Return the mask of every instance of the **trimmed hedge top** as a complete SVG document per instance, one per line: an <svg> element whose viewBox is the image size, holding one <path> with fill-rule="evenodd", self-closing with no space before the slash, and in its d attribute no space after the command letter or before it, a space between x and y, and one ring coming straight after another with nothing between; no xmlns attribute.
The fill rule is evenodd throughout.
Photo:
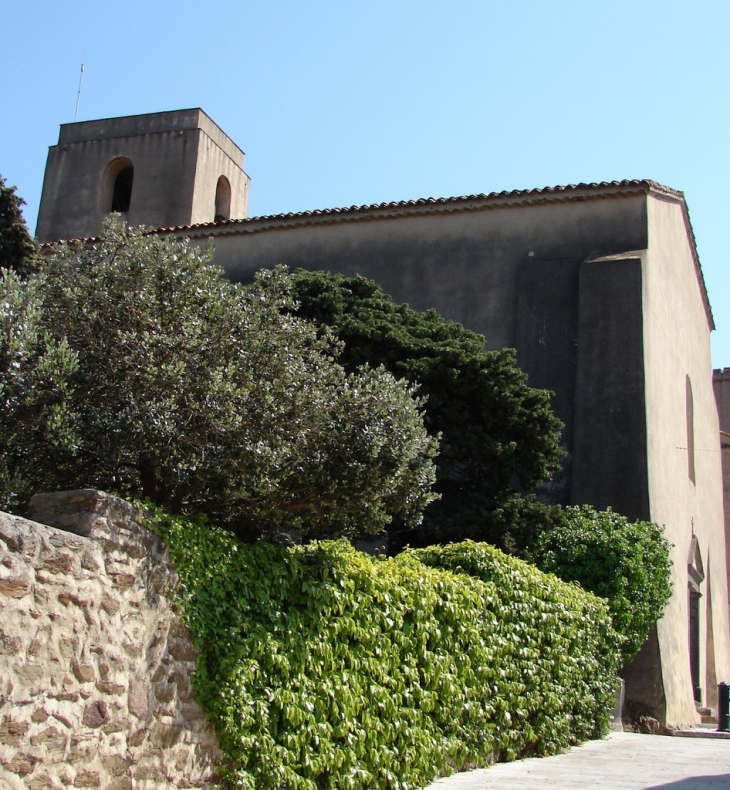
<svg viewBox="0 0 730 790"><path fill-rule="evenodd" d="M361 788L421 788L439 773L525 754L547 754L605 731L616 679L617 643L605 606L599 599L483 544L470 543L405 553L391 559L373 559L338 541L291 548L264 543L246 544L201 520L175 518L159 513L151 518L151 527L166 541L181 578L180 601L183 616L201 652L193 682L198 699L214 725L229 761L225 777L233 787L303 790Z"/></svg>

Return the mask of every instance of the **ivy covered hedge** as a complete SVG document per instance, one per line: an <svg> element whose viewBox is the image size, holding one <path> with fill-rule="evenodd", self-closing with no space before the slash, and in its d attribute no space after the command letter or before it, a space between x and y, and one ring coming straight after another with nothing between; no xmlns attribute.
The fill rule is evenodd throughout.
<svg viewBox="0 0 730 790"><path fill-rule="evenodd" d="M340 541L291 548L265 543L246 544L202 520L174 518L158 512L149 523L167 543L180 575L180 610L201 652L193 681L196 695L214 725L228 759L227 780L233 787L291 790L422 787L442 771L525 754L544 754L602 733L608 722L617 661L616 638L601 600L483 544L467 543L441 549L406 552L392 559L374 559ZM458 572L428 567L441 564ZM481 578L460 573L467 568Z"/></svg>

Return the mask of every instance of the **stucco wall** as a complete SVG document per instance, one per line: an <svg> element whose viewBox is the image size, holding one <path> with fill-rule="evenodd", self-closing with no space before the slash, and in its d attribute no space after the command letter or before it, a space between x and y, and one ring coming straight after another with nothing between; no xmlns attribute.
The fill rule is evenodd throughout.
<svg viewBox="0 0 730 790"><path fill-rule="evenodd" d="M679 202L649 197L649 247L644 264L644 295L643 299L650 518L665 526L667 538L672 544L674 595L663 619L657 624L668 723L682 723L696 720L689 666L688 621L688 562L693 533L699 542L705 578L701 586L701 679L705 704L716 705L716 682L730 679L730 649L721 466L717 414L713 395L709 337L711 323L704 304L685 215ZM693 431L688 431L688 378L691 386L693 409ZM694 481L690 473L691 433L694 437Z"/></svg>
<svg viewBox="0 0 730 790"><path fill-rule="evenodd" d="M77 787L117 790L208 787L220 756L216 737L191 692L190 675L194 668L195 651L187 631L179 622L167 593L178 581L162 543L141 525L141 513L126 503L97 491L81 491L35 497L34 518L63 527L59 529L0 513L0 787L14 790Z"/></svg>
<svg viewBox="0 0 730 790"><path fill-rule="evenodd" d="M600 509L611 508L631 519L646 519L649 515L649 497L647 489L647 455L645 402L641 257L631 256L604 257L583 262L580 269L580 284L578 300L577 369L574 393L575 409L572 457L571 504L590 504Z"/></svg>
<svg viewBox="0 0 730 790"><path fill-rule="evenodd" d="M646 245L645 197L642 192L603 200L565 200L514 207L475 202L460 206L458 211L435 205L429 209L398 212L378 209L344 220L319 224L317 218L305 224L285 221L272 228L265 220L253 220L242 227L214 231L215 259L235 281L249 281L257 270L281 263L293 267L328 270L350 276L360 274L375 280L396 300L419 310L435 308L439 313L485 335L490 348L517 347L517 300L521 265L566 261L577 263L590 256L643 249Z"/></svg>

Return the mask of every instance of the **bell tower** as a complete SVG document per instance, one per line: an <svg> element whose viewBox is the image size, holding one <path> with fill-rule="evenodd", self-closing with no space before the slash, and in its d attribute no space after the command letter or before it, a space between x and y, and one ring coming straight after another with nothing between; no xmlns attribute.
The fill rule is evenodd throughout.
<svg viewBox="0 0 730 790"><path fill-rule="evenodd" d="M200 108L65 124L61 125L58 144L50 147L45 174L36 235L41 242L95 236L100 232L104 217L111 212L120 212L131 226L144 225L155 227L187 225L247 217L250 179L243 169L244 153Z"/></svg>

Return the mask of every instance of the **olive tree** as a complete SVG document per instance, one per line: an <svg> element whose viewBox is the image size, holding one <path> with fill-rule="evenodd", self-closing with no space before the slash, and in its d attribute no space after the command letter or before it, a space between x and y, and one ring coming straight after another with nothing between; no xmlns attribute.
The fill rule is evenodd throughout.
<svg viewBox="0 0 730 790"><path fill-rule="evenodd" d="M68 403L63 422L67 441L52 443L42 483L59 488L93 486L146 497L172 510L207 512L243 536L254 537L267 530L296 528L306 537L379 532L394 517L416 525L432 495L436 441L426 433L412 389L380 368L348 372L333 360L331 340L320 337L309 323L288 313L292 303L287 274L282 270L263 272L250 287L230 283L210 261L210 251L140 230L128 231L110 222L99 240L85 245L59 247L33 289L40 306L40 326L51 342L70 351L76 366L68 372ZM22 472L24 458L13 461Z"/></svg>

